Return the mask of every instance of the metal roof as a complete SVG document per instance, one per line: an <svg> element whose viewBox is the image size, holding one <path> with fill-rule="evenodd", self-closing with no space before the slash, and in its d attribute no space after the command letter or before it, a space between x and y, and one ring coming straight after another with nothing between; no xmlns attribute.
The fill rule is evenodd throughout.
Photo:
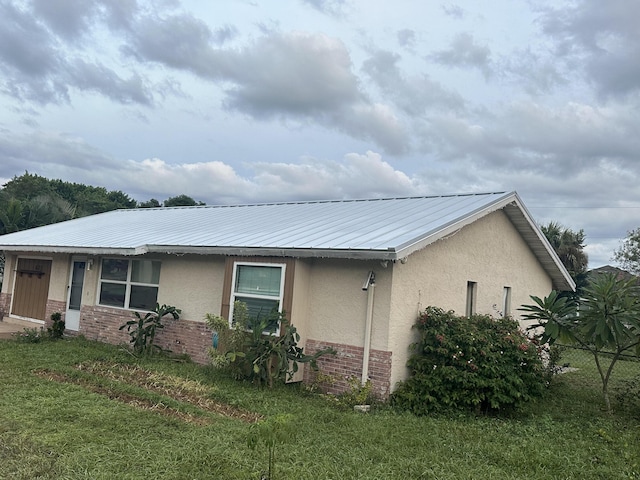
<svg viewBox="0 0 640 480"><path fill-rule="evenodd" d="M11 251L137 255L150 252L311 257L399 260L493 211L503 209L552 278L556 289L573 289L573 282L515 192L490 193L354 200L318 201L253 204L228 206L171 207L118 210L0 236L0 249Z"/></svg>

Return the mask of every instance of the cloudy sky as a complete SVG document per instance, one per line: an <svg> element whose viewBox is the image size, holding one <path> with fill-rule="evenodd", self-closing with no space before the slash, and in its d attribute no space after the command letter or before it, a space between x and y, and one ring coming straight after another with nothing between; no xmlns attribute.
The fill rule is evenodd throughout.
<svg viewBox="0 0 640 480"><path fill-rule="evenodd" d="M469 0L465 1L279 0L268 1L216 0L0 0L0 183L26 172L123 191L138 200L163 199L184 193L209 204L443 194L517 190L537 223L556 221L574 230L585 229L592 268L609 263L626 232L640 225L640 30L637 25L639 0Z"/></svg>

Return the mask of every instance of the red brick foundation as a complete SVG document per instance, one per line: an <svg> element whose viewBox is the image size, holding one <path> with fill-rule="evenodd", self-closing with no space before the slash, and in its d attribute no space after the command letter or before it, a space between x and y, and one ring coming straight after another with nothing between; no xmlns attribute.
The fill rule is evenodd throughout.
<svg viewBox="0 0 640 480"><path fill-rule="evenodd" d="M157 331L154 343L164 349L169 350L176 354L186 354L195 362L201 364L208 363L208 350L211 345L212 333L204 323L181 319L177 320L167 317L163 322L164 328ZM130 337L126 329L119 330L119 327L129 320L134 318L132 312L98 306L83 306L81 310L81 316L79 334L89 339L117 345L122 344L129 345Z"/></svg>
<svg viewBox="0 0 640 480"><path fill-rule="evenodd" d="M333 378L332 382L325 387L326 393L338 394L349 390L352 386L349 382L349 378L361 379L364 348L343 344L339 344L314 340L307 340L304 353L311 354L326 348L332 348L337 351L337 355L323 355L317 360L320 372ZM368 374L373 386L373 391L376 396L382 399L387 399L390 393L391 359L391 352L371 349L369 357L369 365ZM305 383L313 383L316 379L316 372L306 365L304 376Z"/></svg>

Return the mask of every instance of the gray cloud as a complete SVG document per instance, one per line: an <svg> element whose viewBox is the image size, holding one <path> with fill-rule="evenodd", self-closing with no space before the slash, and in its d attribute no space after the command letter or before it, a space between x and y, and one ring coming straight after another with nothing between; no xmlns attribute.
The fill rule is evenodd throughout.
<svg viewBox="0 0 640 480"><path fill-rule="evenodd" d="M306 4L319 11L325 14L333 16L338 16L342 15L347 4L346 0L301 0L302 4Z"/></svg>
<svg viewBox="0 0 640 480"><path fill-rule="evenodd" d="M351 60L348 52L341 42L326 36L294 33L285 35L277 34L262 38L255 44L236 55L232 52L226 52L225 67L226 78L234 81L235 86L227 90L228 98L225 104L229 107L240 110L256 116L269 116L280 113L302 114L306 115L334 110L362 101L362 96L358 89L357 79L351 70Z"/></svg>
<svg viewBox="0 0 640 480"><path fill-rule="evenodd" d="M613 0L602 2L582 0L574 4L548 10L541 18L544 31L557 42L558 53L578 69L584 64L584 72L597 86L599 93L606 97L623 97L640 91L640 30L637 23L638 13L638 2L626 0Z"/></svg>
<svg viewBox="0 0 640 480"><path fill-rule="evenodd" d="M36 17L44 21L48 27L58 35L67 39L74 39L82 35L85 31L89 29L92 19L96 12L97 8L97 3L84 0L65 0L53 2L49 0L32 0L33 12Z"/></svg>
<svg viewBox="0 0 640 480"><path fill-rule="evenodd" d="M436 52L428 56L431 60L444 65L463 68L476 68L482 72L487 77L491 75L491 51L487 46L479 45L471 34L465 33L460 33L453 38L449 49Z"/></svg>
<svg viewBox="0 0 640 480"><path fill-rule="evenodd" d="M398 65L401 57L397 54L389 51L377 50L363 64L363 70L373 80L375 84L384 94L386 98L393 99L395 105L408 115L417 116L423 116L432 110L460 110L464 105L463 99L457 94L446 89L438 83L430 79L427 75L407 77L402 73Z"/></svg>
<svg viewBox="0 0 640 480"><path fill-rule="evenodd" d="M411 49L415 46L416 40L416 31L409 29L403 29L398 31L396 35L400 46Z"/></svg>

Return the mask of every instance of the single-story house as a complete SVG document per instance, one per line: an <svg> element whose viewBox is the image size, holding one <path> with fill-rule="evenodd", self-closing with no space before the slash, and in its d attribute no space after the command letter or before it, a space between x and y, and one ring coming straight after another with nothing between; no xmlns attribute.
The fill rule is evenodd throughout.
<svg viewBox="0 0 640 480"><path fill-rule="evenodd" d="M408 347L413 340L412 326L421 310L430 305L468 314L475 312L518 317L517 307L530 301L529 295L545 296L552 290L574 290L574 282L515 192L355 200L290 202L226 206L204 206L118 210L1 236L0 247L6 254L6 273L0 297L0 315L46 323L54 311L63 313L68 331L115 344L129 341L126 332L117 329L137 311L148 311L158 302L182 309L180 321L169 320L155 343L205 364L212 333L203 321L207 312L231 318L235 299L246 302L250 311L274 307L284 311L299 333L307 354L332 346L338 355L321 357L322 371L341 378L371 379L377 394L386 397L407 374ZM347 386L341 379L334 387L338 390Z"/></svg>

